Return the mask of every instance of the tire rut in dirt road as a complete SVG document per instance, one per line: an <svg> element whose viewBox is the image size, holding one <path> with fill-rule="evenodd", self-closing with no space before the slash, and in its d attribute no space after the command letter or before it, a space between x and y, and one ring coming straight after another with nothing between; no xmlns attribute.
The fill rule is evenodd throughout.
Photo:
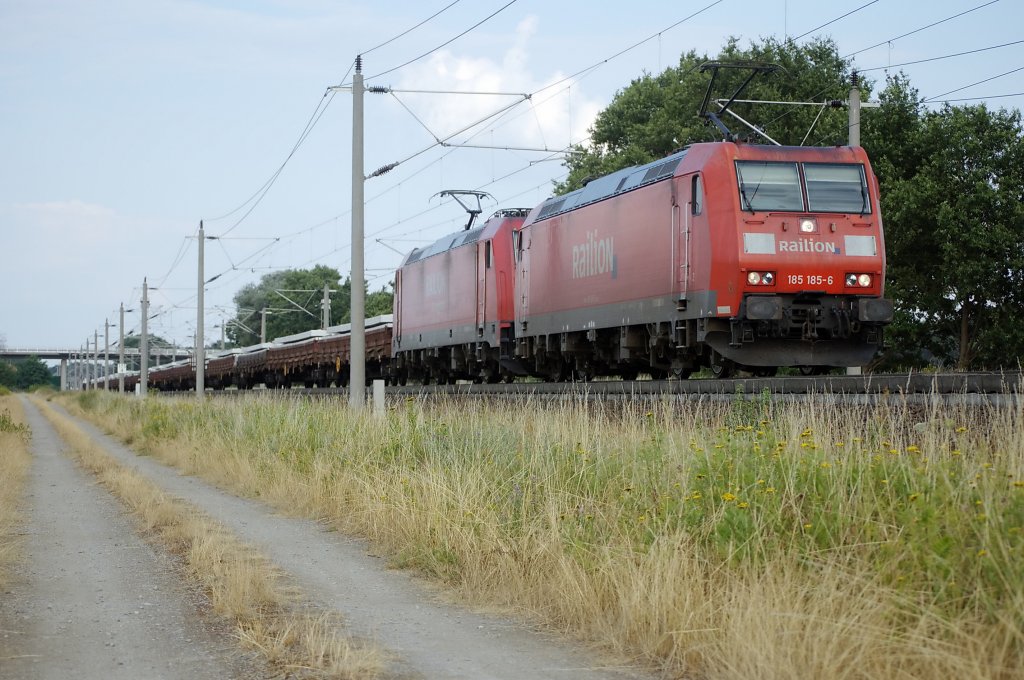
<svg viewBox="0 0 1024 680"><path fill-rule="evenodd" d="M342 613L350 632L372 639L397 657L390 670L395 675L436 680L458 679L487 680L565 680L581 678L600 680L640 679L653 677L639 669L611 667L601 662L597 654L553 636L540 634L508 619L475 613L439 600L407 574L387 569L382 561L369 555L366 543L327 531L321 525L309 520L282 517L260 502L235 497L195 478L185 476L149 458L139 456L78 418L74 420L120 463L141 473L171 494L184 498L259 550L292 577L303 591L316 597L318 605Z"/></svg>
<svg viewBox="0 0 1024 680"><path fill-rule="evenodd" d="M31 428L33 461L28 484L23 558L14 566L12 582L0 599L0 678L65 679L210 678L247 677L251 669L239 654L232 639L214 634L199 618L197 595L182 585L172 560L135 535L131 521L116 501L62 453L65 444L35 407L23 399L27 422Z"/></svg>

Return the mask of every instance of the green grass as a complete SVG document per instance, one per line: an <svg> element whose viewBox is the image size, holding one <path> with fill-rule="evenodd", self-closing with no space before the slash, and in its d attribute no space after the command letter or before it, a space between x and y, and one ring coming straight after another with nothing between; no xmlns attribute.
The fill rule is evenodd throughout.
<svg viewBox="0 0 1024 680"><path fill-rule="evenodd" d="M339 404L247 398L238 402L121 399L100 394L81 404L145 452L159 454L231 488L369 537L400 566L414 567L447 583L474 601L507 606L670 670L719 677L766 677L765 664L789 664L799 669L778 677L1015 677L1024 660L1024 417L1019 409L910 408L895 398L876 407L776 403L767 395L720 404L659 402L607 407L576 403L488 406L460 402L426 406L411 400L394 404L383 418L352 414Z"/></svg>

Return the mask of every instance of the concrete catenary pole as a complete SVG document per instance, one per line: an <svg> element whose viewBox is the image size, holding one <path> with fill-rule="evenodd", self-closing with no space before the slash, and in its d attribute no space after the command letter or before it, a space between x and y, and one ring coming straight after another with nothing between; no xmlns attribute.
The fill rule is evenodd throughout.
<svg viewBox="0 0 1024 680"><path fill-rule="evenodd" d="M98 389L100 373L99 369L100 365L99 361L98 342L98 330L94 330L93 351L93 389Z"/></svg>
<svg viewBox="0 0 1024 680"><path fill-rule="evenodd" d="M352 84L353 108L352 179L351 266L350 284L351 298L350 395L350 408L361 411L365 400L365 351L364 228L364 196L363 79L361 54L356 59Z"/></svg>
<svg viewBox="0 0 1024 680"><path fill-rule="evenodd" d="M119 347L118 366L118 391L123 394L124 390L124 374L125 368L124 345L124 315L125 311L123 301L120 305Z"/></svg>
<svg viewBox="0 0 1024 680"><path fill-rule="evenodd" d="M104 386L104 390L109 390L109 368L110 370L109 361L109 332L110 326L109 319L105 319L105 343L103 380Z"/></svg>
<svg viewBox="0 0 1024 680"><path fill-rule="evenodd" d="M854 70L851 75L851 87L849 91L849 102L848 106L849 112L849 146L854 147L860 145L860 122L861 106L860 93L858 85L858 74ZM858 366L849 366L846 371L847 375L862 375L862 368Z"/></svg>
<svg viewBox="0 0 1024 680"><path fill-rule="evenodd" d="M849 147L860 146L860 120L861 106L860 93L858 85L858 74L854 70L851 75L851 87L849 91Z"/></svg>
<svg viewBox="0 0 1024 680"><path fill-rule="evenodd" d="M139 392L140 396L146 396L148 384L148 314L149 309L148 292L148 282L144 277L143 293L141 304L141 327L140 350L140 369Z"/></svg>
<svg viewBox="0 0 1024 680"><path fill-rule="evenodd" d="M197 300L197 326L195 346L195 359L196 391L197 399L202 400L205 392L205 359L204 336L204 251L205 236L203 222L200 221L198 240L198 277Z"/></svg>
<svg viewBox="0 0 1024 680"><path fill-rule="evenodd" d="M265 306L261 311L261 325L260 342L265 344L266 340L266 318L268 314L268 310Z"/></svg>
<svg viewBox="0 0 1024 680"><path fill-rule="evenodd" d="M325 330L330 326L330 291L329 284L325 283L323 291L322 308L322 328Z"/></svg>

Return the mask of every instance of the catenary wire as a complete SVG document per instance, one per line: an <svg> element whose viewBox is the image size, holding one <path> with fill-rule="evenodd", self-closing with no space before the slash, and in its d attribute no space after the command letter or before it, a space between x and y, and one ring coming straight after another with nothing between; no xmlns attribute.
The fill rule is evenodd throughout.
<svg viewBox="0 0 1024 680"><path fill-rule="evenodd" d="M878 2L880 0L872 0L864 4L859 7L829 21L806 32L792 39L794 42L806 36L832 24L857 12Z"/></svg>
<svg viewBox="0 0 1024 680"><path fill-rule="evenodd" d="M404 63L369 77L367 80L374 79L393 72L411 64L439 50L465 35L500 13L518 1L519 0L511 0L494 12L472 26L445 42L418 56Z"/></svg>
<svg viewBox="0 0 1024 680"><path fill-rule="evenodd" d="M364 56L369 54L397 40L427 23L460 2L462 0L455 0L450 3L427 18L410 28L379 44L367 50L362 51L360 54Z"/></svg>
<svg viewBox="0 0 1024 680"><path fill-rule="evenodd" d="M1012 42L961 52L918 60L876 67L856 69L860 73L881 70L885 70L950 58L974 54L1004 47L1016 45L1024 43L1024 39Z"/></svg>
<svg viewBox="0 0 1024 680"><path fill-rule="evenodd" d="M1001 0L990 0L990 1L946 18L892 38L877 43L873 45L856 51L844 56L844 60L857 54L906 37L965 15L996 3Z"/></svg>

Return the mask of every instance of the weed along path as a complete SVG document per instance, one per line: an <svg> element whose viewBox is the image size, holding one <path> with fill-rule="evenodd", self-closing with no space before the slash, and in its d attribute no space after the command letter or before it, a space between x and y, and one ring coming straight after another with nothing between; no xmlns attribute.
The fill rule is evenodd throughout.
<svg viewBox="0 0 1024 680"><path fill-rule="evenodd" d="M364 542L333 533L313 521L283 517L259 502L236 497L129 450L84 421L75 418L75 422L120 463L144 475L169 492L194 505L264 554L270 561L288 573L302 591L314 597L317 605L342 614L349 634L371 640L384 649L389 659L385 676L402 678L496 680L567 680L584 679L605 680L639 679L653 677L637 669L612 666L595 653L553 636L540 634L508 619L475 613L443 601L408 574L388 569L383 561L370 555Z"/></svg>
<svg viewBox="0 0 1024 680"><path fill-rule="evenodd" d="M231 640L212 633L198 617L192 592L182 586L171 559L139 538L119 503L63 454L64 444L48 421L27 400L22 399L31 433L32 466L26 492L23 557L14 564L12 581L0 595L0 679L93 679L180 678L215 679L245 676L241 658Z"/></svg>

